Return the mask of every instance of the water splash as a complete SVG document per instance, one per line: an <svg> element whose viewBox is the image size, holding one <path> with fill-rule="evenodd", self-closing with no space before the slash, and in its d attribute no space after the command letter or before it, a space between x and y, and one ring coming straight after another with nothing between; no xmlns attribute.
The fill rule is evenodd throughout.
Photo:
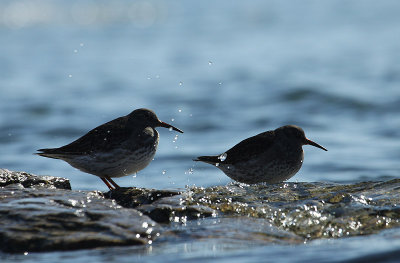
<svg viewBox="0 0 400 263"><path fill-rule="evenodd" d="M221 159L221 162L225 161L227 157L227 153L225 153L221 154L218 158L220 161Z"/></svg>
<svg viewBox="0 0 400 263"><path fill-rule="evenodd" d="M194 169L193 168L189 168L186 172L185 170L185 174L189 174L190 175L194 173Z"/></svg>

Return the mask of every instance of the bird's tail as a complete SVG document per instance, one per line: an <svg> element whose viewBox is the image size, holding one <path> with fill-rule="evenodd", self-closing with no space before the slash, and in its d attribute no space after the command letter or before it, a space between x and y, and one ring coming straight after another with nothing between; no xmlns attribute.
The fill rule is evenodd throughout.
<svg viewBox="0 0 400 263"><path fill-rule="evenodd" d="M218 156L200 156L195 159L192 160L195 161L200 161L214 165L217 163L221 162L218 158Z"/></svg>
<svg viewBox="0 0 400 263"><path fill-rule="evenodd" d="M55 149L49 148L51 149L41 149L37 150L38 152L33 154L49 158L57 159L61 159L60 158L59 154L57 154L56 149Z"/></svg>

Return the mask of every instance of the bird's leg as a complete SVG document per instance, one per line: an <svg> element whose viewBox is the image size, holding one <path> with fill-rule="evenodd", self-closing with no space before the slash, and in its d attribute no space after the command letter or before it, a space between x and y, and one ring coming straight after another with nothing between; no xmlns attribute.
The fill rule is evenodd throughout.
<svg viewBox="0 0 400 263"><path fill-rule="evenodd" d="M107 177L104 177L117 189L121 187L113 181L108 175Z"/></svg>
<svg viewBox="0 0 400 263"><path fill-rule="evenodd" d="M114 189L106 179L102 177L99 178L107 185L107 187L111 190L109 191L113 190L114 190Z"/></svg>

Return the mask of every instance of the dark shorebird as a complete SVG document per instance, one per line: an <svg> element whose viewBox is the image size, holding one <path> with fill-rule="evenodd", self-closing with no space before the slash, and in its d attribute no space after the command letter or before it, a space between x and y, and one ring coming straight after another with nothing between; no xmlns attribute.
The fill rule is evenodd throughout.
<svg viewBox="0 0 400 263"><path fill-rule="evenodd" d="M327 151L324 147L306 138L304 131L300 127L293 125L288 125L270 131L264 132L244 140L239 143L224 153L216 156L201 156L193 161L200 161L211 164L216 166L232 179L242 183L253 184L262 182L271 183L278 183L287 180L293 176L300 170L304 158L303 145L311 145Z"/></svg>
<svg viewBox="0 0 400 263"><path fill-rule="evenodd" d="M126 176L135 173L146 167L152 160L155 154L159 140L159 135L155 128L158 127L165 127L183 133L180 129L159 120L153 111L146 109L138 109L125 116L112 120L93 129L80 138L67 145L58 148L44 149L38 150L38 155L51 158L64 160L72 166L84 172L98 176L112 191L111 183L116 189L120 187L110 178Z"/></svg>

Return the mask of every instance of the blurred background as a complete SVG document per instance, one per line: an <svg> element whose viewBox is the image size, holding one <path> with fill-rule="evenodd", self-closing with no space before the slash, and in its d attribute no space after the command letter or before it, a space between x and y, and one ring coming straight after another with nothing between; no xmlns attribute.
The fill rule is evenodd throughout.
<svg viewBox="0 0 400 263"><path fill-rule="evenodd" d="M323 181L350 182L364 180L381 180L400 176L400 2L396 0L376 1L369 0L235 1L155 1L97 1L47 0L13 1L1 0L0 5L0 168L69 178L74 189L106 190L106 186L96 177L80 172L62 161L43 158L32 154L39 148L58 147L73 141L98 125L142 107L153 109L160 119L184 130L183 135L160 128L160 144L154 161L137 175L116 179L119 185L158 188L175 188L187 185L206 186L227 184L231 180L215 167L191 161L195 156L220 154L245 138L287 124L296 124L303 127L308 137L327 148L328 153L306 145L303 169L290 181Z"/></svg>

